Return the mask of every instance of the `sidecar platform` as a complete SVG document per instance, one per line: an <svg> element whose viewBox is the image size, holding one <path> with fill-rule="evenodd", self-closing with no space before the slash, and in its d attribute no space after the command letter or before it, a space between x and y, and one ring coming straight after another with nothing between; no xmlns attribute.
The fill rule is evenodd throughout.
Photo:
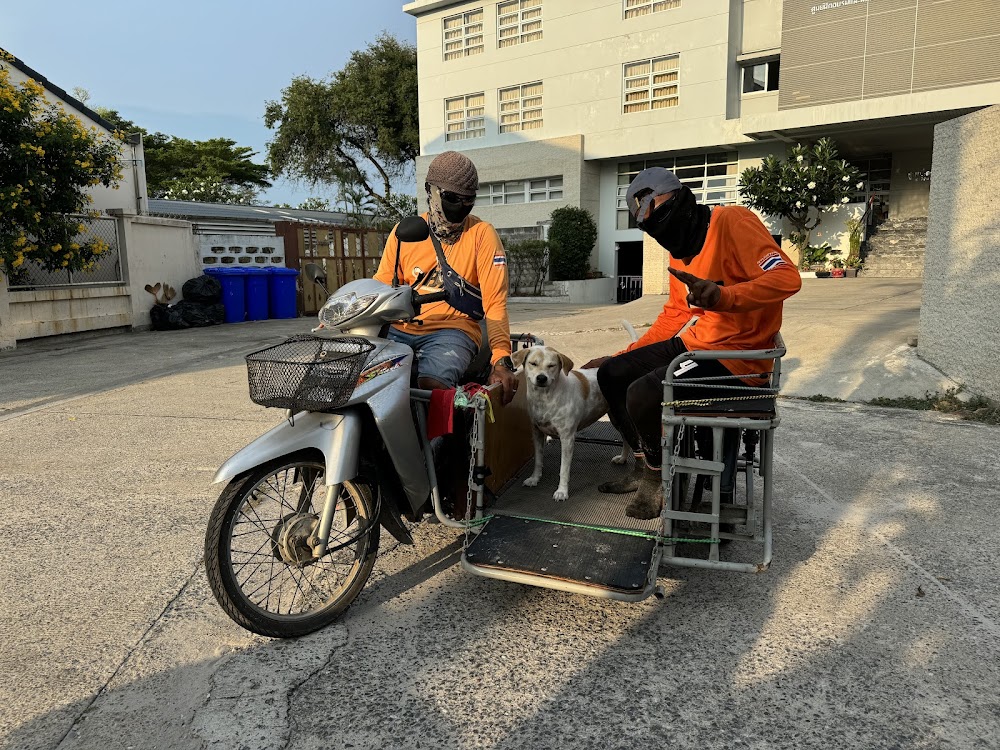
<svg viewBox="0 0 1000 750"><path fill-rule="evenodd" d="M487 521L463 554L462 565L467 570L478 575L627 601L639 601L654 592L658 554L656 538L661 519L639 520L628 517L624 511L634 494L612 495L597 492L597 484L631 471L631 466L615 466L610 459L621 450L621 438L608 421L601 421L581 433L576 442L568 501L556 502L552 497L558 483L560 449L558 441L550 441L545 448L545 469L538 487L526 487L521 483L532 471L531 461L499 490L495 504L485 509Z"/></svg>
<svg viewBox="0 0 1000 750"><path fill-rule="evenodd" d="M655 583L654 559L659 518L646 521L629 518L624 511L633 495L610 495L597 492L596 485L632 469L612 464L610 459L620 451L620 437L608 421L601 421L581 433L576 440L569 500L558 502L551 497L558 484L560 450L558 441L550 441L545 448L545 467L542 479L537 487L526 487L521 483L531 473L531 461L499 490L496 503L485 511L489 519L465 552L462 563L467 570L484 576L544 586L549 579L553 588L636 602L650 594Z"/></svg>

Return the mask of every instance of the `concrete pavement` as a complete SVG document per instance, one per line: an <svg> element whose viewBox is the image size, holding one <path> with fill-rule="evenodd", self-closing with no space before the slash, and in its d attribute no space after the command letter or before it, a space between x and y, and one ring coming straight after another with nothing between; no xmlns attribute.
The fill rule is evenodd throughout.
<svg viewBox="0 0 1000 750"><path fill-rule="evenodd" d="M227 619L209 593L200 559L205 520L219 489L208 484L218 463L281 417L248 402L242 354L307 326L302 320L169 333L116 336L82 342L43 342L0 356L0 444L5 447L0 473L4 583L0 620L0 748L562 748L696 747L701 748L987 748L1000 734L1000 576L997 572L998 429L941 416L847 404L786 403L777 437L775 564L762 576L721 575L691 570L670 571L665 600L624 605L473 578L457 569L460 538L441 526L420 525L415 547L400 547L386 534L372 580L341 622L295 643L251 637ZM841 350L892 351L916 326L908 309L919 290L871 285L856 301L881 311L868 331L867 309L802 293L800 315L791 303L785 325L792 357L832 356ZM561 312L524 306L511 317L580 359L615 349L625 337L615 330L622 308ZM796 366L805 393L831 379L810 364ZM649 323L660 299L628 305L630 319ZM831 335L844 318L842 342L826 348L809 325Z"/></svg>

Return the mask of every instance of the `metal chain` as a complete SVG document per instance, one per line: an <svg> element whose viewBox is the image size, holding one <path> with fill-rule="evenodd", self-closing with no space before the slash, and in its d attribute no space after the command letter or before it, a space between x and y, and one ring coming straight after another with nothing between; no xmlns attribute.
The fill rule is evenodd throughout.
<svg viewBox="0 0 1000 750"><path fill-rule="evenodd" d="M667 481L667 485L664 491L664 497L663 508L665 512L668 502L671 502L674 478L676 473L676 461L679 457L685 429L685 424L681 423L678 430L672 454L675 460L671 461ZM666 520L665 515L662 519Z"/></svg>
<svg viewBox="0 0 1000 750"><path fill-rule="evenodd" d="M473 492L472 488L475 478L476 456L481 426L480 422L485 413L481 408L473 408L473 424L470 434L470 456L466 498L465 521L465 533L464 548L468 547L471 542ZM477 394L472 403L476 403L476 399L483 398Z"/></svg>
<svg viewBox="0 0 1000 750"><path fill-rule="evenodd" d="M667 402L661 402L661 406L711 406L714 402L733 401L760 400L774 399L775 395L760 395L732 397L707 397L703 399L678 400Z"/></svg>

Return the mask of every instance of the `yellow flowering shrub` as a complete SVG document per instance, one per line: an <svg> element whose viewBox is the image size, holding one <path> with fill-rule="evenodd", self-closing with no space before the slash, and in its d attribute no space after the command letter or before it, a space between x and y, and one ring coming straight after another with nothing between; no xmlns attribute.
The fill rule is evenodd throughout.
<svg viewBox="0 0 1000 750"><path fill-rule="evenodd" d="M10 79L10 55L0 48L0 272L10 275L27 262L33 262L48 270L85 270L93 268L97 257L108 249L107 244L86 234L86 224L80 222L79 214L95 215L88 208L93 199L86 191L88 187L100 184L110 187L118 184L122 176L120 158L122 134L108 135L86 125L80 118L45 100L43 87L32 79L16 84Z"/></svg>

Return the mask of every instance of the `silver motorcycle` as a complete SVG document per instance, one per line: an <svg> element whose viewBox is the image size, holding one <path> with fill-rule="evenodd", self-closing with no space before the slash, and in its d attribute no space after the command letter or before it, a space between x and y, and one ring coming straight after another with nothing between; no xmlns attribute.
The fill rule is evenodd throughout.
<svg viewBox="0 0 1000 750"><path fill-rule="evenodd" d="M382 527L402 543L413 543L405 519L418 520L430 497L441 522L466 529L467 525L445 515L428 442L417 436L425 434L426 410L412 408L414 401L428 402L431 392L411 388L414 354L411 348L382 337L388 324L415 319L422 304L445 299L445 292L419 295L410 286L363 279L343 285L323 306L313 335L296 337L247 357L251 396L258 404L287 408L287 420L236 453L218 471L213 482L228 482L211 513L205 543L206 570L214 595L228 615L246 629L271 637L294 637L320 629L338 617L361 592L373 568ZM420 242L428 237L428 225L419 217L409 217L396 228L398 242ZM322 268L307 266L307 275L322 285ZM481 505L482 484L477 489Z"/></svg>

